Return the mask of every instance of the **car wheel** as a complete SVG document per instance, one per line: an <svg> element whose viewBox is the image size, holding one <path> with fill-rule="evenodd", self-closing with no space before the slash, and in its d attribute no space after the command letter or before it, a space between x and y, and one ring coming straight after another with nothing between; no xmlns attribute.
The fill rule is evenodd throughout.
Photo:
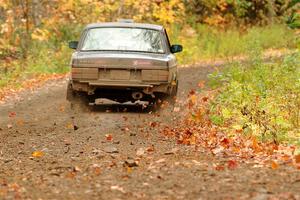
<svg viewBox="0 0 300 200"><path fill-rule="evenodd" d="M84 111L91 110L89 106L89 99L86 93L82 93L74 91L71 84L69 82L68 84L66 98L69 101L70 105L70 109L73 111Z"/></svg>
<svg viewBox="0 0 300 200"><path fill-rule="evenodd" d="M179 86L178 81L177 79L176 84L175 86L172 86L170 93L170 95L165 98L166 102L167 100L169 104L174 105L176 103L176 99L178 90L178 84Z"/></svg>

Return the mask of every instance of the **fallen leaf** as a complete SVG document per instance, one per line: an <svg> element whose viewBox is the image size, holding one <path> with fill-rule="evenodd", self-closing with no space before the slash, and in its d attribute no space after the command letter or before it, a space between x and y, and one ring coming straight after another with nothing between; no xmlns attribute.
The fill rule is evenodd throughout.
<svg viewBox="0 0 300 200"><path fill-rule="evenodd" d="M237 168L238 166L238 165L237 161L233 160L229 160L227 163L227 165L228 169L233 170Z"/></svg>
<svg viewBox="0 0 300 200"><path fill-rule="evenodd" d="M24 121L21 119L20 119L16 122L18 126L23 126L24 125Z"/></svg>
<svg viewBox="0 0 300 200"><path fill-rule="evenodd" d="M113 136L110 134L106 134L105 136L107 141L112 141L113 140Z"/></svg>
<svg viewBox="0 0 300 200"><path fill-rule="evenodd" d="M127 167L127 173L132 173L132 167Z"/></svg>
<svg viewBox="0 0 300 200"><path fill-rule="evenodd" d="M68 172L66 175L66 179L67 178L73 179L76 175L76 174L73 170L72 172Z"/></svg>
<svg viewBox="0 0 300 200"><path fill-rule="evenodd" d="M274 170L278 169L279 167L278 163L274 161L272 161L271 164L271 168Z"/></svg>
<svg viewBox="0 0 300 200"><path fill-rule="evenodd" d="M33 157L38 158L42 157L44 154L43 152L39 151L34 151L32 154Z"/></svg>
<svg viewBox="0 0 300 200"><path fill-rule="evenodd" d="M214 167L216 168L215 169L218 171L222 171L226 168L222 165L218 165Z"/></svg>
<svg viewBox="0 0 300 200"><path fill-rule="evenodd" d="M202 89L205 87L205 81L201 81L198 83L198 87Z"/></svg>
<svg viewBox="0 0 300 200"><path fill-rule="evenodd" d="M209 98L210 97L203 97L202 100L203 102L207 102Z"/></svg>
<svg viewBox="0 0 300 200"><path fill-rule="evenodd" d="M60 112L64 112L65 110L65 106L61 105L59 109Z"/></svg>
<svg viewBox="0 0 300 200"><path fill-rule="evenodd" d="M67 129L74 129L74 127L73 123L68 123L66 126Z"/></svg>
<svg viewBox="0 0 300 200"><path fill-rule="evenodd" d="M153 127L153 128L157 126L157 122L151 122L150 121L149 126Z"/></svg>
<svg viewBox="0 0 300 200"><path fill-rule="evenodd" d="M9 112L9 115L7 115L11 118L16 116L16 112Z"/></svg>
<svg viewBox="0 0 300 200"><path fill-rule="evenodd" d="M222 146L227 147L230 143L229 139L225 138L222 140L221 141Z"/></svg>
<svg viewBox="0 0 300 200"><path fill-rule="evenodd" d="M101 173L102 172L100 167L94 167L94 174L97 176L99 176Z"/></svg>
<svg viewBox="0 0 300 200"><path fill-rule="evenodd" d="M153 145L147 148L148 153L149 152L153 152L154 150L154 145Z"/></svg>
<svg viewBox="0 0 300 200"><path fill-rule="evenodd" d="M299 154L295 156L295 161L296 163L300 163L300 154Z"/></svg>
<svg viewBox="0 0 300 200"><path fill-rule="evenodd" d="M192 104L196 104L197 98L197 96L195 95L191 95L190 99L191 99Z"/></svg>

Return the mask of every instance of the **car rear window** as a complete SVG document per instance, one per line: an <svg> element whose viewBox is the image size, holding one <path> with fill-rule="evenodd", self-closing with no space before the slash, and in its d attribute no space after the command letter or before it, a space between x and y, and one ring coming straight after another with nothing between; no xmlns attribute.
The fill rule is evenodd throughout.
<svg viewBox="0 0 300 200"><path fill-rule="evenodd" d="M161 32L156 30L139 28L115 27L104 27L102 28L95 28L88 30L83 43L81 50L86 51L128 51L139 52L160 53L164 53L162 38Z"/></svg>

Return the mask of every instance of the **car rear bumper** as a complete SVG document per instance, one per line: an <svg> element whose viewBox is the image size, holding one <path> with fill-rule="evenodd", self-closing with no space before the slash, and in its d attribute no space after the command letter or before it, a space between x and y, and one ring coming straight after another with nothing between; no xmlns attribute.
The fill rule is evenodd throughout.
<svg viewBox="0 0 300 200"><path fill-rule="evenodd" d="M141 82L136 82L130 81L132 82L124 81L114 81L106 80L108 81L98 80L92 80L94 81L88 80L71 80L71 83L73 90L78 91L86 92L89 94L94 94L95 91L99 89L107 89L130 90L138 90L142 91L146 93L151 93L155 92L168 93L169 88L171 84L167 82L147 82L149 83Z"/></svg>
<svg viewBox="0 0 300 200"><path fill-rule="evenodd" d="M140 88L148 87L152 87L157 86L163 84L167 84L167 82L153 82L149 83L137 82L119 81L112 81L106 80L108 81L102 81L98 80L96 81L78 81L78 83L80 83L87 84L91 86L108 87L142 87Z"/></svg>

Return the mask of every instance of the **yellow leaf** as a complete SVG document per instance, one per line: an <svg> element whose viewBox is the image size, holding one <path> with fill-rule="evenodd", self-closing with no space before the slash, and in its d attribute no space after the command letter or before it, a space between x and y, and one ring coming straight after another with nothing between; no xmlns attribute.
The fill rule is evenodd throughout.
<svg viewBox="0 0 300 200"><path fill-rule="evenodd" d="M74 125L72 123L68 123L66 126L67 129L74 129Z"/></svg>
<svg viewBox="0 0 300 200"><path fill-rule="evenodd" d="M45 30L43 30L38 28L36 29L35 29L33 33L31 35L32 39L36 40L43 41L47 40L49 36L49 31Z"/></svg>
<svg viewBox="0 0 300 200"><path fill-rule="evenodd" d="M45 154L43 152L39 151L34 151L32 154L33 157L38 158L43 156Z"/></svg>
<svg viewBox="0 0 300 200"><path fill-rule="evenodd" d="M194 95L190 95L192 96L190 97L193 104L195 104L197 100L197 96L193 94Z"/></svg>
<svg viewBox="0 0 300 200"><path fill-rule="evenodd" d="M127 173L132 173L132 168L131 167L127 167Z"/></svg>

